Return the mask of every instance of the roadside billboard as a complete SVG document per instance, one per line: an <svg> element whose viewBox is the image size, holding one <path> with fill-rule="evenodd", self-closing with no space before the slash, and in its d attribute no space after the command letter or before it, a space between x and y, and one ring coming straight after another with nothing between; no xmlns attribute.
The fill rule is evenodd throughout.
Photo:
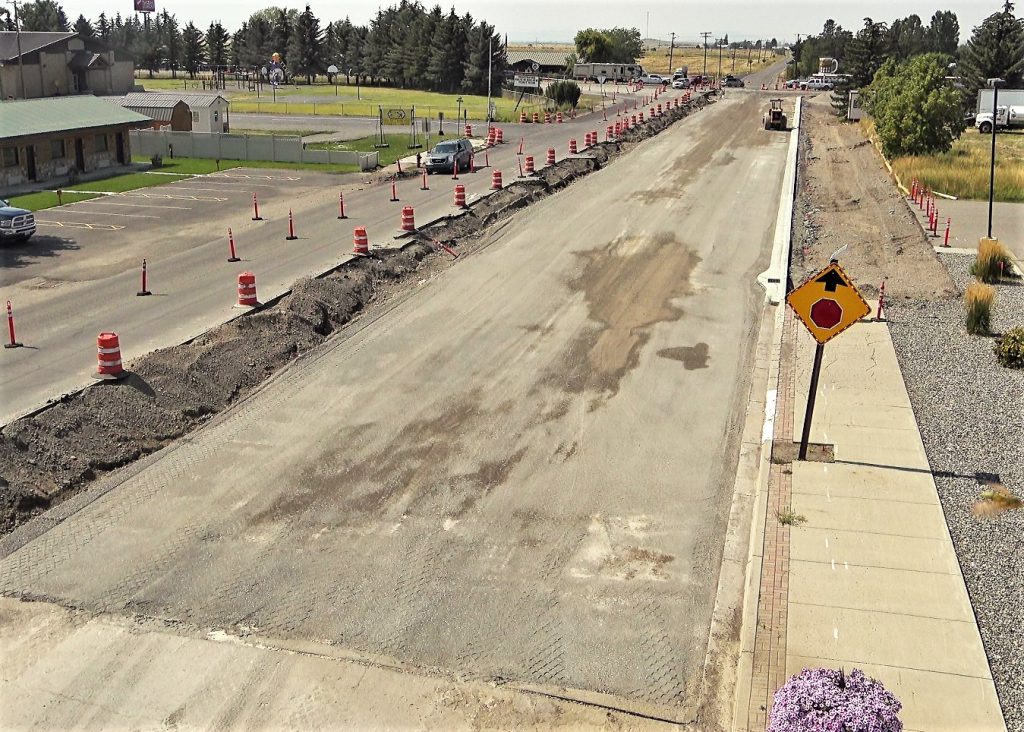
<svg viewBox="0 0 1024 732"><path fill-rule="evenodd" d="M150 12L155 12L155 0L134 0L134 8L135 12L147 13Z"/></svg>

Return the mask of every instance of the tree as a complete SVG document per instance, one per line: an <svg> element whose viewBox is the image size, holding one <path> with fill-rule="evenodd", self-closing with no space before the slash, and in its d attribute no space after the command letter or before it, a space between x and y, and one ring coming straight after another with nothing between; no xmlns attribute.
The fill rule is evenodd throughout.
<svg viewBox="0 0 1024 732"><path fill-rule="evenodd" d="M109 42L112 30L111 25L103 11L98 17L96 28L96 32L100 39L106 42Z"/></svg>
<svg viewBox="0 0 1024 732"><path fill-rule="evenodd" d="M18 13L22 31L69 32L70 26L67 17L62 7L53 0L36 0L21 6Z"/></svg>
<svg viewBox="0 0 1024 732"><path fill-rule="evenodd" d="M293 75L306 75L307 83L311 84L315 75L323 71L323 34L320 28L319 21L313 14L309 5L306 5L304 11L298 16L289 46L288 55L290 69Z"/></svg>
<svg viewBox="0 0 1024 732"><path fill-rule="evenodd" d="M74 24L74 31L82 37L87 38L92 38L95 34L93 27L89 20L81 13Z"/></svg>
<svg viewBox="0 0 1024 732"><path fill-rule="evenodd" d="M129 47L135 59L137 65L148 70L150 79L159 67L164 56L164 49L162 43L162 31L159 15L155 23L147 16L140 32L133 35L133 42Z"/></svg>
<svg viewBox="0 0 1024 732"><path fill-rule="evenodd" d="M611 41L604 32L591 28L577 32L574 40L577 56L584 62L600 62L611 61Z"/></svg>
<svg viewBox="0 0 1024 732"><path fill-rule="evenodd" d="M297 11L278 8L274 14L271 24L270 38L271 46L271 54L276 52L281 55L282 63L287 63L287 52Z"/></svg>
<svg viewBox="0 0 1024 732"><path fill-rule="evenodd" d="M967 91L968 103L973 104L977 96L977 90L986 87L988 78L1004 78L1010 88L1019 87L1024 79L1024 19L1015 18L1013 3L1007 0L1001 11L989 16L975 29L961 56L961 71Z"/></svg>
<svg viewBox="0 0 1024 732"><path fill-rule="evenodd" d="M889 26L888 31L889 53L898 60L904 60L925 51L927 46L926 30L919 16L913 14L905 18L896 20Z"/></svg>
<svg viewBox="0 0 1024 732"><path fill-rule="evenodd" d="M890 41L887 24L879 22L875 22L870 18L864 18L864 25L845 47L844 67L848 76L837 86L832 95L832 104L837 113L845 114L848 104L849 92L853 89L858 89L868 85L885 60L888 53Z"/></svg>
<svg viewBox="0 0 1024 732"><path fill-rule="evenodd" d="M495 33L495 27L481 21L469 34L468 43L468 55L463 65L464 69L463 90L475 94L485 94L487 89L488 73L489 69L493 69L495 50L501 50L500 36ZM497 76L501 76L501 69L498 69Z"/></svg>
<svg viewBox="0 0 1024 732"><path fill-rule="evenodd" d="M219 21L211 22L205 38L206 46L206 52L208 60L211 66L216 67L222 67L227 65L228 42L230 38L228 33Z"/></svg>
<svg viewBox="0 0 1024 732"><path fill-rule="evenodd" d="M947 152L964 129L962 92L945 80L950 57L943 54L930 53L919 55L901 64L891 59L878 71L866 94L866 107L873 117L884 154L889 158L906 155L925 155Z"/></svg>
<svg viewBox="0 0 1024 732"><path fill-rule="evenodd" d="M951 11L938 11L933 14L926 32L928 50L932 52L944 53L952 56L956 55L959 44L960 29L958 19L955 13Z"/></svg>
<svg viewBox="0 0 1024 732"><path fill-rule="evenodd" d="M610 61L614 63L633 63L644 54L640 31L635 28L628 28L617 27L605 31L611 45L612 56Z"/></svg>
<svg viewBox="0 0 1024 732"><path fill-rule="evenodd" d="M162 23L163 44L166 54L167 61L172 73L172 78L176 78L176 73L181 62L182 46L181 34L178 22L175 16L167 13L166 9L161 13Z"/></svg>
<svg viewBox="0 0 1024 732"><path fill-rule="evenodd" d="M185 71L194 79L197 72L206 59L206 43L203 33L190 21L185 27L182 34L183 46L183 59Z"/></svg>

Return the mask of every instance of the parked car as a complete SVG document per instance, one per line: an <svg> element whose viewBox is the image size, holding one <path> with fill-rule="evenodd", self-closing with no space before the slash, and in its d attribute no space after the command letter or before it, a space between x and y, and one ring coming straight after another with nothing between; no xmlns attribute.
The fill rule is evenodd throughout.
<svg viewBox="0 0 1024 732"><path fill-rule="evenodd" d="M690 82L686 77L682 77L674 80L671 85L673 89L686 89L690 87Z"/></svg>
<svg viewBox="0 0 1024 732"><path fill-rule="evenodd" d="M794 79L786 82L783 88L790 89L800 89L803 82L798 79Z"/></svg>
<svg viewBox="0 0 1024 732"><path fill-rule="evenodd" d="M653 86L666 85L670 82L659 75L651 74L646 74L637 80L646 86Z"/></svg>
<svg viewBox="0 0 1024 732"><path fill-rule="evenodd" d="M730 75L725 77L724 82L724 86L728 87L732 87L743 88L745 85L742 79L735 77Z"/></svg>
<svg viewBox="0 0 1024 732"><path fill-rule="evenodd" d="M473 150L472 143L466 137L461 139L449 140L441 142L428 152L425 165L428 174L436 172L453 172L456 162L460 171L469 171Z"/></svg>
<svg viewBox="0 0 1024 732"><path fill-rule="evenodd" d="M831 90L835 87L832 82L820 79L811 78L801 84L801 88L810 91L826 91Z"/></svg>
<svg viewBox="0 0 1024 732"><path fill-rule="evenodd" d="M31 211L13 206L6 200L0 199L0 242L9 242L26 241L36 233L36 226L34 215Z"/></svg>

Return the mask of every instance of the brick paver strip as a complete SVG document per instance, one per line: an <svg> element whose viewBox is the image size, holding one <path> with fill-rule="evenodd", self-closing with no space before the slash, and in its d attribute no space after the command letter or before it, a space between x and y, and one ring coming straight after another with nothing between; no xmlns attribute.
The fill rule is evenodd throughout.
<svg viewBox="0 0 1024 732"><path fill-rule="evenodd" d="M761 574L753 659L753 670L747 732L764 732L774 693L786 680L786 638L788 615L789 527L778 520L778 515L789 511L791 504L791 464L772 462L770 467ZM783 329L783 338L773 439L778 443L790 442L793 438L795 387L793 312L787 308Z"/></svg>

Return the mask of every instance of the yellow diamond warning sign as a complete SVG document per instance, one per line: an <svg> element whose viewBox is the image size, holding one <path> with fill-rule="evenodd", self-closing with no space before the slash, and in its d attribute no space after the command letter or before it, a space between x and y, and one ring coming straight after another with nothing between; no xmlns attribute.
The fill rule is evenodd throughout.
<svg viewBox="0 0 1024 732"><path fill-rule="evenodd" d="M787 295L787 302L808 329L817 342L823 344L871 312L869 307L846 274L837 263L834 262Z"/></svg>

